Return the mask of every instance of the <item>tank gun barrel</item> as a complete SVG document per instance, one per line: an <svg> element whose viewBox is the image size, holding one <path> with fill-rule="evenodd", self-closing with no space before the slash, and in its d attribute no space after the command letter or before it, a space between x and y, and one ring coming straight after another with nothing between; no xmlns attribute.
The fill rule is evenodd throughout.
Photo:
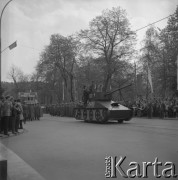
<svg viewBox="0 0 178 180"><path fill-rule="evenodd" d="M110 92L106 92L105 96L106 95L109 95L117 91L128 87L132 85L132 82L131 84L124 86L120 88L118 88Z"/></svg>

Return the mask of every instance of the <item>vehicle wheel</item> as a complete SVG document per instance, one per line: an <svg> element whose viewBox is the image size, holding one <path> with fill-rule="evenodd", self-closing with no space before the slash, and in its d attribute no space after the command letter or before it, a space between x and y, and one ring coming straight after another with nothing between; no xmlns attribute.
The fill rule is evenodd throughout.
<svg viewBox="0 0 178 180"><path fill-rule="evenodd" d="M118 120L118 123L121 123L119 124L123 123L123 120Z"/></svg>
<svg viewBox="0 0 178 180"><path fill-rule="evenodd" d="M93 110L89 110L89 120L92 121L93 121Z"/></svg>
<svg viewBox="0 0 178 180"><path fill-rule="evenodd" d="M98 122L101 120L101 115L99 110L97 109L95 113L95 117Z"/></svg>
<svg viewBox="0 0 178 180"><path fill-rule="evenodd" d="M102 123L103 123L107 122L108 118L108 111L105 109L103 109L102 114Z"/></svg>

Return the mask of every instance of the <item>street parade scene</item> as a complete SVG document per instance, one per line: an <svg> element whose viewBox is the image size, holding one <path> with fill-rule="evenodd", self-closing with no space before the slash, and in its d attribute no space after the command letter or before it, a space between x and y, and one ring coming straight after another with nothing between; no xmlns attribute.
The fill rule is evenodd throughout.
<svg viewBox="0 0 178 180"><path fill-rule="evenodd" d="M134 179L163 180L167 179L174 180L178 179L178 32L178 0L99 0L94 1L80 0L75 1L69 0L38 0L0 0L0 7L0 152L0 180L77 180Z"/></svg>

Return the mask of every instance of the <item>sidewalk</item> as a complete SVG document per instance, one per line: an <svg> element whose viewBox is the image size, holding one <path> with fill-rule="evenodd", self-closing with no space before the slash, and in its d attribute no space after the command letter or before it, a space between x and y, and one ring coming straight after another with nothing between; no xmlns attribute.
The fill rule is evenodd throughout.
<svg viewBox="0 0 178 180"><path fill-rule="evenodd" d="M7 180L44 180L44 178L29 165L22 159L19 156L9 149L4 145L0 142L0 159L4 159L7 160L7 166L8 176Z"/></svg>

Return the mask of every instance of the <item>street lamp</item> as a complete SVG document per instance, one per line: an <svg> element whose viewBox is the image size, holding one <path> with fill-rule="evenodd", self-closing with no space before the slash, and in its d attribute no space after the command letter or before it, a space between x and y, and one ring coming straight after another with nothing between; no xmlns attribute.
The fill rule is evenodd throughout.
<svg viewBox="0 0 178 180"><path fill-rule="evenodd" d="M2 16L4 11L7 6L12 0L11 0L7 2L3 8L2 13L1 11L0 22L0 95L2 95L2 91L1 78L1 56L2 52L1 47L1 26Z"/></svg>

